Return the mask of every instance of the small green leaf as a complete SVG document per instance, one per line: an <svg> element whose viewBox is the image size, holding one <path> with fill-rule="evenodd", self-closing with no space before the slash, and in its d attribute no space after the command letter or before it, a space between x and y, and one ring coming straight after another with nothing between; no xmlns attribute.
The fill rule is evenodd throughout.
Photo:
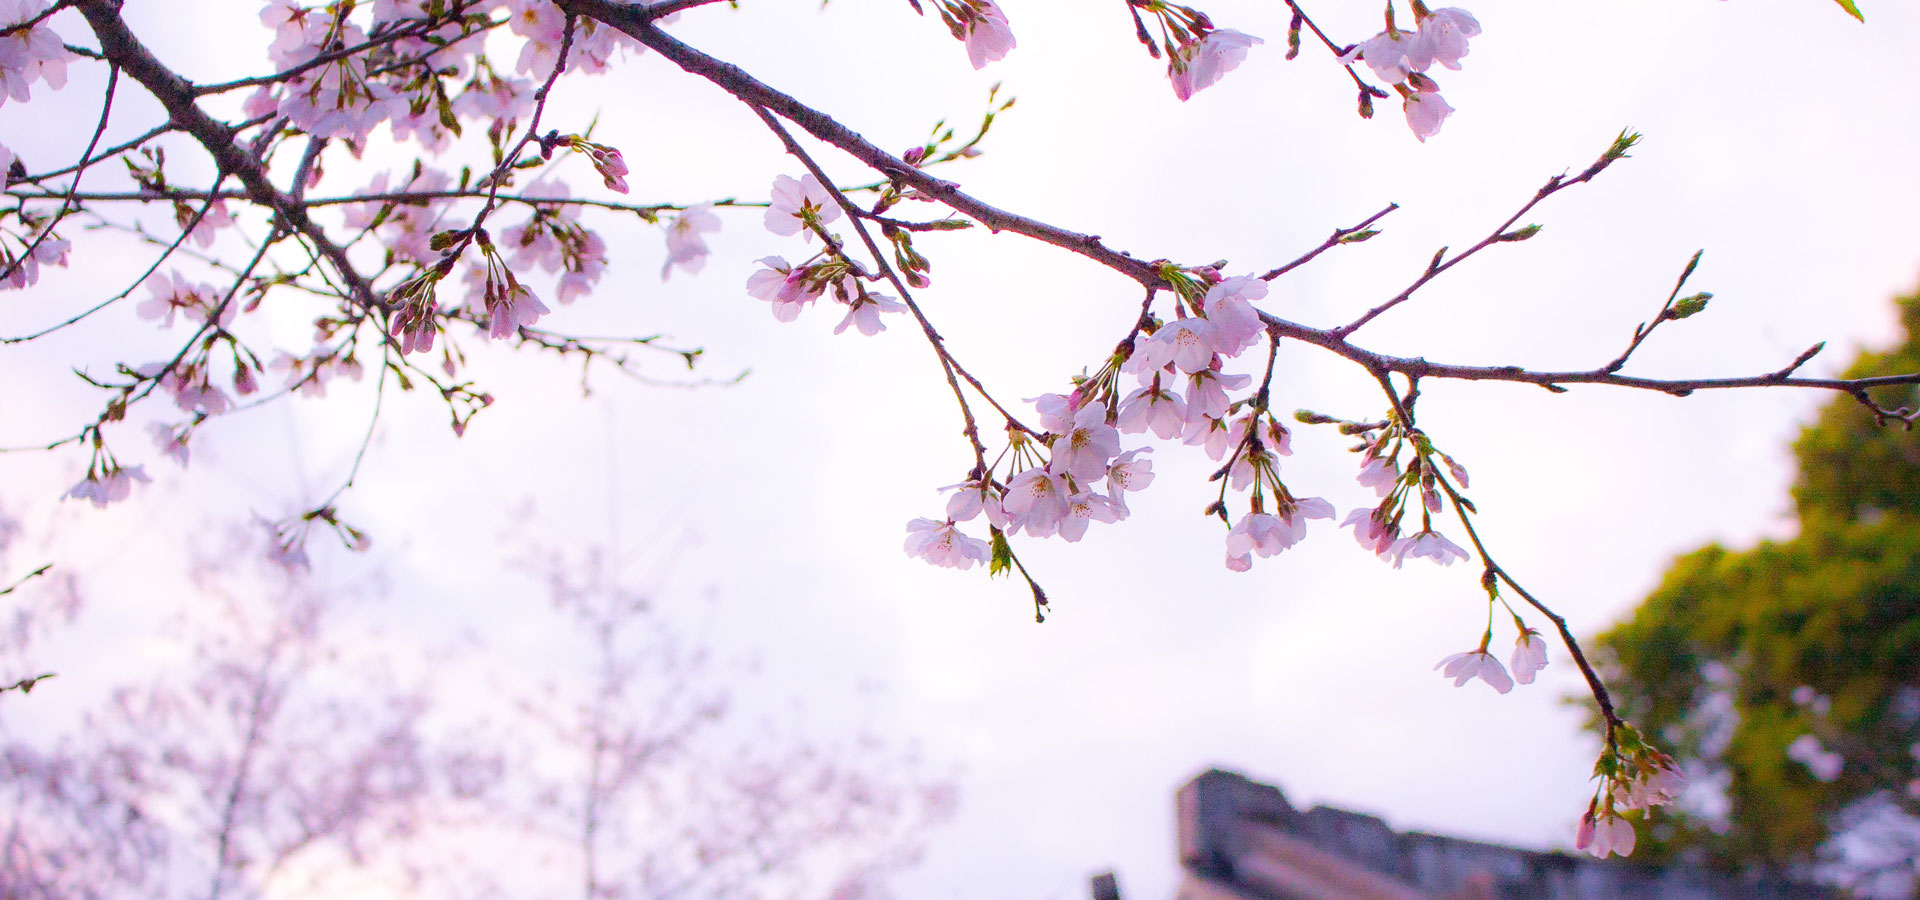
<svg viewBox="0 0 1920 900"><path fill-rule="evenodd" d="M1864 17L1853 0L1835 0L1849 15L1864 23Z"/></svg>
<svg viewBox="0 0 1920 900"><path fill-rule="evenodd" d="M1670 312L1670 318L1677 320L1687 318L1704 310L1713 295L1709 292L1702 292L1681 299L1675 302Z"/></svg>
<svg viewBox="0 0 1920 900"><path fill-rule="evenodd" d="M1339 238L1338 243L1346 244L1363 242L1381 233L1380 230L1370 229L1359 231L1346 234Z"/></svg>
<svg viewBox="0 0 1920 900"><path fill-rule="evenodd" d="M998 527L990 527L991 547L991 553L989 567L990 576L997 576L1004 575L1011 571L1013 563L1012 551L1004 534Z"/></svg>
<svg viewBox="0 0 1920 900"><path fill-rule="evenodd" d="M1495 240L1501 242L1507 242L1524 241L1539 233L1543 226L1536 224L1532 224L1498 235Z"/></svg>

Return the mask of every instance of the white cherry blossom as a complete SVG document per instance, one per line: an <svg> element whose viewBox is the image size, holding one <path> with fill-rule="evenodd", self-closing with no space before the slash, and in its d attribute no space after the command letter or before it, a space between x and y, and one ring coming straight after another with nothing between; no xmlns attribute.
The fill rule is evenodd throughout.
<svg viewBox="0 0 1920 900"><path fill-rule="evenodd" d="M879 316L883 313L903 313L908 311L908 307L897 299L881 293L868 293L852 300L845 316L835 328L833 334L840 334L853 325L861 334L871 337L885 330L885 326Z"/></svg>
<svg viewBox="0 0 1920 900"><path fill-rule="evenodd" d="M1156 379L1128 395L1119 405L1116 427L1123 433L1138 433L1149 431L1161 439L1177 438L1185 429L1185 402L1178 395L1159 387Z"/></svg>
<svg viewBox="0 0 1920 900"><path fill-rule="evenodd" d="M965 570L979 563L987 563L991 556L991 547L987 542L965 535L951 521L945 522L928 518L918 518L908 524L909 535L905 542L904 547L908 555L921 558L934 565Z"/></svg>
<svg viewBox="0 0 1920 900"><path fill-rule="evenodd" d="M1118 431L1106 423L1106 408L1103 404L1093 403L1080 408L1069 428L1053 441L1049 470L1057 475L1070 475L1081 483L1093 483L1106 475L1109 461L1120 454L1120 440Z"/></svg>
<svg viewBox="0 0 1920 900"><path fill-rule="evenodd" d="M1169 77L1174 93L1179 100L1186 101L1196 92L1212 85L1242 62L1252 46L1264 43L1261 39L1232 29L1213 29L1200 39L1175 48L1169 62Z"/></svg>
<svg viewBox="0 0 1920 900"><path fill-rule="evenodd" d="M1470 13L1460 8L1446 8L1434 11L1423 20L1407 54L1414 71L1424 71L1436 62L1452 70L1460 70L1460 59L1468 54L1468 39L1481 33L1480 25Z"/></svg>
<svg viewBox="0 0 1920 900"><path fill-rule="evenodd" d="M1408 93L1404 100L1403 107L1407 122L1419 141L1424 142L1428 138L1438 134L1445 120L1455 110L1436 92L1414 91Z"/></svg>
<svg viewBox="0 0 1920 900"><path fill-rule="evenodd" d="M97 508L105 508L111 503L126 499L130 495L134 481L150 483L151 479L145 474L143 465L127 466L110 465L104 473L90 470L85 478L62 495L62 499L75 499L88 500Z"/></svg>
<svg viewBox="0 0 1920 900"><path fill-rule="evenodd" d="M1515 648L1509 660L1513 676L1519 684L1531 684L1535 679L1537 673L1547 665L1547 646L1545 641L1537 630L1529 628L1521 632L1516 641Z"/></svg>
<svg viewBox="0 0 1920 900"><path fill-rule="evenodd" d="M765 214L765 224L769 231L781 236L803 235L810 240L813 232L807 225L808 218L822 226L837 220L843 213L831 195L815 176L808 174L797 180L785 175L777 176L772 189L771 205Z"/></svg>
<svg viewBox="0 0 1920 900"><path fill-rule="evenodd" d="M1455 687L1464 686L1468 681L1479 678L1502 695L1512 690L1513 683L1501 663L1483 648L1471 651L1453 654L1440 661L1434 668L1442 671L1443 676L1454 679Z"/></svg>
<svg viewBox="0 0 1920 900"><path fill-rule="evenodd" d="M960 22L964 31L963 37L971 63L977 71L990 62L1001 60L1018 45L1004 13L993 0L968 0L960 9Z"/></svg>
<svg viewBox="0 0 1920 900"><path fill-rule="evenodd" d="M1442 566L1448 566L1457 560L1464 560L1468 558L1466 551L1437 532L1426 530L1401 539L1393 546L1393 566L1398 569L1407 558L1427 558Z"/></svg>
<svg viewBox="0 0 1920 900"><path fill-rule="evenodd" d="M666 280L676 265L690 274L699 273L710 251L701 234L719 231L721 220L712 213L712 203L702 203L683 210L667 228L667 258L661 272L662 281Z"/></svg>
<svg viewBox="0 0 1920 900"><path fill-rule="evenodd" d="M1582 821L1576 836L1576 849L1584 850L1597 858L1605 858L1612 853L1623 857L1631 854L1636 842L1635 832L1630 822L1616 815L1609 813L1597 819L1590 811Z"/></svg>

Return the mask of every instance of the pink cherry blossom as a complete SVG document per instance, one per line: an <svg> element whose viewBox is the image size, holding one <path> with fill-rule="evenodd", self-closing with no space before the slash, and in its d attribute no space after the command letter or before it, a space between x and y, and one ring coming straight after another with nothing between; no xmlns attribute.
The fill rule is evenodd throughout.
<svg viewBox="0 0 1920 900"><path fill-rule="evenodd" d="M1414 91L1405 96L1403 107L1409 127L1421 142L1439 133L1445 119L1455 110L1436 92Z"/></svg>
<svg viewBox="0 0 1920 900"><path fill-rule="evenodd" d="M1512 689L1513 682L1499 661L1483 648L1454 654L1443 659L1435 667L1446 677L1454 679L1455 687L1464 686L1468 681L1478 678L1503 695Z"/></svg>
<svg viewBox="0 0 1920 900"><path fill-rule="evenodd" d="M1393 564L1396 569L1408 558L1427 558L1442 566L1447 566L1458 560L1467 560L1468 553L1439 533L1425 530L1401 539L1393 547Z"/></svg>
<svg viewBox="0 0 1920 900"><path fill-rule="evenodd" d="M16 257L0 252L0 271L12 267L5 281L0 281L0 290L17 290L36 285L42 264L64 268L67 264L71 242L61 238L48 236L38 240L32 252ZM29 239L28 244L34 244L33 240Z"/></svg>
<svg viewBox="0 0 1920 900"><path fill-rule="evenodd" d="M958 530L953 523L919 517L908 524L909 535L903 546L908 555L921 558L934 565L964 570L969 569L977 563L987 563L991 556L991 547L987 542L966 535Z"/></svg>
<svg viewBox="0 0 1920 900"><path fill-rule="evenodd" d="M1289 512L1279 515L1262 512L1248 512L1230 531L1226 540L1228 568L1235 571L1247 571L1251 564L1251 556L1269 557L1287 550L1305 537L1307 519L1333 517L1334 509L1322 498L1300 498Z"/></svg>
<svg viewBox="0 0 1920 900"><path fill-rule="evenodd" d="M1151 336L1137 345L1136 355L1142 358L1140 365L1146 370L1157 370L1171 364L1188 374L1205 370L1210 366L1215 351L1211 324L1204 319L1188 317L1176 319L1163 325Z"/></svg>
<svg viewBox="0 0 1920 900"><path fill-rule="evenodd" d="M476 302L472 303L475 312L485 314L489 320L488 334L491 339L503 339L514 335L520 327L533 325L539 318L551 311L531 290L516 280L510 278L503 282L491 280L487 289L473 298Z"/></svg>
<svg viewBox="0 0 1920 900"><path fill-rule="evenodd" d="M1683 774L1671 764L1656 766L1628 784L1615 784L1614 799L1621 807L1627 809L1647 809L1672 803L1684 789L1686 780Z"/></svg>
<svg viewBox="0 0 1920 900"><path fill-rule="evenodd" d="M1398 538L1397 528L1380 521L1378 508L1363 507L1351 511L1342 522L1341 527L1352 527L1355 540L1361 547L1384 558L1394 551Z"/></svg>
<svg viewBox="0 0 1920 900"><path fill-rule="evenodd" d="M1083 538L1091 522L1113 523L1121 517L1108 497L1088 490L1067 497L1066 510L1058 525L1058 534L1068 542L1077 542Z"/></svg>
<svg viewBox="0 0 1920 900"><path fill-rule="evenodd" d="M1226 374L1213 370L1201 370L1190 375L1185 397L1189 423L1197 417L1221 418L1225 416L1231 403L1227 391L1245 389L1252 381L1252 376L1247 374Z"/></svg>
<svg viewBox="0 0 1920 900"><path fill-rule="evenodd" d="M984 480L975 480L949 486L940 490L952 490L956 493L948 500L947 511L949 521L958 522L970 521L984 512L989 522L996 527L1005 527L1008 523L1008 516L1003 507L1000 495Z"/></svg>
<svg viewBox="0 0 1920 900"><path fill-rule="evenodd" d="M106 508L110 503L126 499L130 495L134 481L150 483L151 479L145 474L143 466L120 466L114 463L103 473L90 469L86 478L62 494L62 499L79 499L91 501L96 508Z"/></svg>
<svg viewBox="0 0 1920 900"><path fill-rule="evenodd" d="M190 426L176 426L155 422L147 426L157 448L183 468L188 465L190 456L189 438L192 430Z"/></svg>
<svg viewBox="0 0 1920 900"><path fill-rule="evenodd" d="M841 217L842 211L831 195L815 176L809 174L797 180L785 175L778 176L774 183L770 207L765 214L765 224L769 231L781 236L803 235L810 240L813 232L808 226L808 220L820 225L831 223Z"/></svg>
<svg viewBox="0 0 1920 900"><path fill-rule="evenodd" d="M758 260L763 268L750 276L746 285L749 296L770 302L775 319L782 322L793 322L802 310L819 297L819 291L808 288L806 281L806 269L793 269L782 257L771 256Z"/></svg>
<svg viewBox="0 0 1920 900"><path fill-rule="evenodd" d="M1169 61L1169 78L1176 97L1182 101L1188 100L1192 94L1214 84L1244 61L1250 47L1263 43L1262 39L1231 29L1214 29L1197 41L1184 44L1174 49Z"/></svg>
<svg viewBox="0 0 1920 900"><path fill-rule="evenodd" d="M1151 484L1154 477L1151 460L1140 458L1141 454L1150 453L1153 448L1143 447L1125 451L1114 458L1107 470L1107 479L1109 495L1117 512L1124 518L1129 514L1124 498L1125 492L1142 490Z"/></svg>
<svg viewBox="0 0 1920 900"><path fill-rule="evenodd" d="M1340 58L1342 62L1364 61L1378 79L1389 84L1399 84L1406 81L1410 72L1424 70L1425 66L1415 66L1410 62L1409 57L1417 40L1417 34L1394 30L1382 32L1352 48Z"/></svg>
<svg viewBox="0 0 1920 900"><path fill-rule="evenodd" d="M1121 402L1115 425L1123 433L1140 433L1149 430L1161 439L1172 439L1179 436L1185 428L1185 403L1179 396L1159 387L1156 380L1130 394Z"/></svg>
<svg viewBox="0 0 1920 900"><path fill-rule="evenodd" d="M1212 331L1215 351L1224 356L1236 356L1255 343L1266 327L1251 303L1267 296L1268 288L1266 281L1250 276L1235 276L1213 285L1204 296L1203 303Z"/></svg>
<svg viewBox="0 0 1920 900"><path fill-rule="evenodd" d="M1576 849L1584 850L1597 858L1605 858L1612 853L1623 857L1631 854L1636 842L1636 836L1630 822L1610 812L1598 818L1590 811L1582 820L1576 836Z"/></svg>
<svg viewBox="0 0 1920 900"><path fill-rule="evenodd" d="M1069 475L1083 484L1089 484L1106 476L1109 462L1120 453L1119 431L1106 423L1106 406L1091 402L1078 411L1069 429L1054 439L1049 470L1056 475Z"/></svg>
<svg viewBox="0 0 1920 900"><path fill-rule="evenodd" d="M1228 451L1244 440L1247 419L1243 416L1230 422L1214 417L1204 416L1190 421L1182 443L1190 446L1201 445L1210 458L1216 461L1223 459ZM1189 412L1194 409L1190 401Z"/></svg>
<svg viewBox="0 0 1920 900"><path fill-rule="evenodd" d="M229 410L232 402L225 392L211 382L210 375L205 366L181 366L175 367L173 372L162 378L162 386L171 393L177 406L182 410L213 415L221 414Z"/></svg>
<svg viewBox="0 0 1920 900"><path fill-rule="evenodd" d="M1434 11L1420 23L1419 30L1406 53L1414 71L1424 71L1436 62L1452 70L1460 70L1460 59L1468 54L1468 39L1481 33L1480 25L1470 13L1458 8L1447 8Z"/></svg>
<svg viewBox="0 0 1920 900"><path fill-rule="evenodd" d="M186 235L198 246L204 248L210 247L219 231L233 225L233 219L224 199L216 199L207 204L205 213ZM192 220L191 213L180 221L183 227Z"/></svg>
<svg viewBox="0 0 1920 900"><path fill-rule="evenodd" d="M0 37L0 107L9 99L24 102L31 99L31 85L42 81L55 90L63 88L66 81L66 64L74 55L66 49L61 37L43 20L32 28L18 30ZM25 22L44 10L48 4L43 1L8 0L0 5L0 30Z"/></svg>
<svg viewBox="0 0 1920 900"><path fill-rule="evenodd" d="M1004 13L993 0L966 0L958 9L960 23L964 32L963 36L971 63L976 70L983 68L987 63L1002 59L1018 45Z"/></svg>
<svg viewBox="0 0 1920 900"><path fill-rule="evenodd" d="M1070 492L1064 478L1053 475L1044 468L1034 467L1016 474L1009 483L1002 505L1009 518L1009 531L1022 531L1034 537L1047 537L1053 535L1068 512L1067 498Z"/></svg>
<svg viewBox="0 0 1920 900"><path fill-rule="evenodd" d="M667 259L661 270L662 281L666 280L674 267L678 266L690 274L699 273L710 251L701 234L719 231L721 220L711 212L712 204L702 203L683 210L667 228Z"/></svg>
<svg viewBox="0 0 1920 900"><path fill-rule="evenodd" d="M861 334L871 337L885 330L885 326L879 317L883 313L903 313L908 311L908 306L887 294L868 293L852 300L845 316L832 333L839 334L854 325Z"/></svg>
<svg viewBox="0 0 1920 900"><path fill-rule="evenodd" d="M1373 456L1365 461L1357 477L1358 484L1374 489L1378 497L1384 498L1393 492L1401 477L1396 463L1383 457Z"/></svg>
<svg viewBox="0 0 1920 900"><path fill-rule="evenodd" d="M1530 684L1535 680L1536 674L1548 664L1546 642L1537 630L1529 628L1521 632L1509 661L1515 680L1521 684Z"/></svg>
<svg viewBox="0 0 1920 900"><path fill-rule="evenodd" d="M1072 429L1076 414L1086 402L1086 396L1077 390L1070 394L1051 393L1025 399L1033 404L1040 418L1041 427L1048 433L1063 434Z"/></svg>

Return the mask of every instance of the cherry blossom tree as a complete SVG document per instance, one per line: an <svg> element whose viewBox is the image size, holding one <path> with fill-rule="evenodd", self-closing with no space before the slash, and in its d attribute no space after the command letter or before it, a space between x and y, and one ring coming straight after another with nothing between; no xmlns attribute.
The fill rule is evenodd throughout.
<svg viewBox="0 0 1920 900"><path fill-rule="evenodd" d="M654 605L660 599L619 577L598 550L577 558L555 554L532 561L532 575L545 582L563 642L589 662L584 677L540 682L533 667L507 665L499 649L462 642L424 653L441 678L400 664L424 649L367 627L362 608L381 591L266 567L254 574L227 570L214 552L195 564L195 588L162 639L139 655L186 660L156 672L136 670L70 727L48 723L45 708L0 707L0 767L8 787L0 799L0 896L12 898L333 896L402 891L408 896L626 897L885 896L885 877L914 859L930 828L950 812L952 789L883 739L824 741L776 728L745 736L731 702L739 666L694 643ZM40 641L67 631L84 604L70 586L51 582L35 592L2 652L8 666L33 660ZM219 551L258 550L260 535L249 533ZM514 676L481 685L488 670Z"/></svg>
<svg viewBox="0 0 1920 900"><path fill-rule="evenodd" d="M1552 368L1438 361L1369 349L1361 332L1467 261L1537 236L1536 209L1625 161L1641 136L1625 129L1582 168L1548 178L1509 216L1465 246L1440 248L1402 289L1339 323L1311 325L1274 312L1269 286L1324 256L1374 238L1395 204L1335 229L1317 245L1247 267L1122 250L1102 238L977 198L943 175L979 151L996 117L1013 105L995 92L977 129L937 126L927 141L893 153L842 120L675 36L676 16L727 16L716 0L397 0L265 3L259 14L271 69L253 77L197 84L184 61L156 57L112 0L0 0L0 94L13 103L76 105L61 89L75 66L106 71L92 138L71 158L29 161L0 146L8 208L0 211L0 287L32 292L51 269L86 264L95 231L130 234L147 257L139 278L7 343L27 343L128 312L170 337L165 354L117 359L111 372L81 371L100 402L44 450L86 455L85 475L64 496L106 507L158 477L126 443L130 428L146 427L158 453L186 465L198 433L241 411L291 399L317 400L344 380L376 398L363 458L390 390L437 396L457 434L494 401L464 349L491 340L639 375L648 355L695 364L701 352L652 336L608 340L548 328L555 306L587 301L620 263L594 223L631 215L664 230L665 276L701 273L715 234L755 218L790 249L731 276L784 323L829 306L835 333L905 331L923 339L948 392L970 464L955 474L944 516L911 521L904 549L935 564L1021 578L1042 621L1049 599L1015 542L1080 539L1093 527L1129 518L1127 495L1154 482L1151 451L1203 453L1214 462L1225 566L1240 572L1311 539L1332 519L1388 565L1471 563L1488 604L1478 642L1437 667L1458 684L1477 679L1504 693L1548 663L1542 635L1553 632L1590 689L1605 730L1593 800L1581 819L1581 845L1601 855L1632 849L1626 814L1667 802L1680 787L1675 764L1624 721L1562 616L1517 580L1481 538L1466 467L1417 418L1422 387L1437 381L1506 382L1561 392L1582 384L1673 394L1752 388L1797 388L1851 395L1884 423L1912 424L1914 411L1878 405L1867 388L1920 383L1920 373L1839 380L1799 374L1820 344L1766 371L1676 379L1641 377L1625 370L1656 330L1703 313L1713 295L1688 288L1701 256L1688 260L1648 318L1596 367ZM1169 0L1124 0L1134 40L1182 102L1218 84L1255 52L1343 69L1363 118L1394 102L1419 142L1438 139L1455 109L1442 94L1443 71L1467 67L1484 25L1468 10L1388 1L1381 32L1330 35L1297 0L1279 0L1284 39L1272 42ZM1108 269L1132 285L1106 356L1058 361L1062 377L1050 387L988 385L934 322L964 312L935 304L933 259L944 233L975 228L1025 237ZM621 149L596 140L590 122L555 122L548 103L556 87L648 52L732 97L786 149L790 175L701 202L629 200L631 168ZM1359 369L1381 389L1374 409L1288 412L1274 366L1283 343ZM1333 430L1352 441L1357 479L1379 502L1344 514L1281 477L1301 425ZM890 14L944 24L976 70L1018 53L1019 11L990 0L905 0ZM349 520L357 464L328 498L272 524L275 560L304 569L315 527L360 550L372 537ZM103 139L132 91L164 111L130 140ZM265 311L296 308L312 323L297 339L261 325ZM831 178L820 156L865 168L863 179ZM1498 620L1514 624L1511 654L1495 647ZM366 177L355 160L399 165Z"/></svg>

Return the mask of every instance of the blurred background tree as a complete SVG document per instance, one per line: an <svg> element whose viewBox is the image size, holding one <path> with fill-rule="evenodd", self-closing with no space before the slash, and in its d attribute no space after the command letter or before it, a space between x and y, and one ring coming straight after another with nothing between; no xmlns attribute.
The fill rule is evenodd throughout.
<svg viewBox="0 0 1920 900"><path fill-rule="evenodd" d="M1763 868L1817 873L1871 896L1912 896L1920 848L1920 655L1920 437L1908 421L1882 428L1864 405L1842 396L1830 402L1794 444L1799 469L1792 492L1799 535L1740 551L1713 544L1678 558L1631 619L1600 636L1599 652L1625 712L1680 756L1696 786L1689 808L1642 836L1655 858L1701 861L1726 869ZM1846 377L1867 377L1911 369L1920 362L1920 293L1898 299L1906 339L1887 352L1861 354ZM1911 388L1887 388L1873 398L1889 408L1916 406Z"/></svg>

